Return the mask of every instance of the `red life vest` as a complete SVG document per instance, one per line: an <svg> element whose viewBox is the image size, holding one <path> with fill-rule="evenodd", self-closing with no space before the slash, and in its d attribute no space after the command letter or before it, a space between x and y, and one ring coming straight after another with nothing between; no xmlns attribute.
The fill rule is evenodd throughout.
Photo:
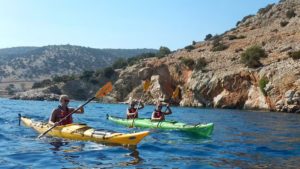
<svg viewBox="0 0 300 169"><path fill-rule="evenodd" d="M66 112L62 109L63 108L59 106L58 109L60 112L57 116L58 120L59 121L64 118L69 114L71 113L71 111L70 113L68 107ZM58 125L64 125L71 124L73 122L72 115L69 116Z"/></svg>
<svg viewBox="0 0 300 169"><path fill-rule="evenodd" d="M127 115L127 119L131 119L138 118L138 113L136 108L130 108L128 109L129 113L135 113L135 115Z"/></svg>
<svg viewBox="0 0 300 169"><path fill-rule="evenodd" d="M156 110L155 109L154 118L161 118L163 116L163 112Z"/></svg>

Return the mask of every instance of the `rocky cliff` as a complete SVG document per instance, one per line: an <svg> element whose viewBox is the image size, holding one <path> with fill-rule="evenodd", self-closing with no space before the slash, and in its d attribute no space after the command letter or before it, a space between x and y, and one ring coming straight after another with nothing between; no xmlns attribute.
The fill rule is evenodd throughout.
<svg viewBox="0 0 300 169"><path fill-rule="evenodd" d="M113 92L109 94L109 101L118 102L126 101L131 97L139 99L144 92L144 97L145 103L154 103L159 98L163 97L166 99L171 98L174 90L178 87L180 90L179 94L171 99L172 103L184 106L227 108L258 109L288 112L299 112L300 94L300 15L300 0L282 0L277 4L272 4L260 9L256 15L250 15L245 17L237 23L236 27L220 35L207 35L205 41L197 42L171 53L161 58L154 57L141 60L138 64L134 64L123 69L116 70L116 78L113 80L114 88ZM147 79L151 80L151 86L145 92L143 89L142 81Z"/></svg>
<svg viewBox="0 0 300 169"><path fill-rule="evenodd" d="M205 106L221 108L233 108L256 109L272 110L288 112L295 112L299 111L300 94L300 61L297 57L292 58L291 53L297 53L300 49L300 1L296 0L281 1L277 4L272 4L259 10L257 14L247 16L237 23L237 27L225 32L221 35L211 36L207 36L206 41L198 42L176 51L161 59L154 58L145 60L141 63L127 68L121 71L118 79L114 84L115 89L112 95L117 101L121 101L126 100L130 97L134 97L139 98L142 92L141 80L151 79L152 84L146 95L146 102L154 103L155 99L162 96L170 98L177 85L180 87L180 95L177 99L177 103L183 106ZM241 56L248 51L247 49L254 46L258 46L265 52L265 56L258 60L259 66L249 66L241 61Z"/></svg>

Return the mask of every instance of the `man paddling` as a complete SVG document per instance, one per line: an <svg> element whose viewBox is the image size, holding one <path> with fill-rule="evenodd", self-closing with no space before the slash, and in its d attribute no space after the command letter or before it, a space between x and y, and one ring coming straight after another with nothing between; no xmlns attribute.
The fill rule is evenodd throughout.
<svg viewBox="0 0 300 169"><path fill-rule="evenodd" d="M138 105L138 107L135 107L137 103L135 100L133 100L129 102L129 106L127 110L127 119L131 119L138 118L138 110L139 110L144 108L144 104L140 101Z"/></svg>
<svg viewBox="0 0 300 169"><path fill-rule="evenodd" d="M58 122L65 117L75 110L75 108L68 107L69 102L70 100L68 96L66 95L61 95L59 100L60 104L58 107L53 110L48 123L53 125ZM64 125L71 124L73 121L72 115L71 115L57 125ZM82 114L84 113L84 110L82 106L80 109L73 113Z"/></svg>
<svg viewBox="0 0 300 169"><path fill-rule="evenodd" d="M166 105L166 109L167 107L166 111L163 112L162 109L162 102L160 101L158 101L155 109L152 114L151 120L154 121L161 121L165 120L165 115L173 114L172 113L172 112L169 106L169 104Z"/></svg>

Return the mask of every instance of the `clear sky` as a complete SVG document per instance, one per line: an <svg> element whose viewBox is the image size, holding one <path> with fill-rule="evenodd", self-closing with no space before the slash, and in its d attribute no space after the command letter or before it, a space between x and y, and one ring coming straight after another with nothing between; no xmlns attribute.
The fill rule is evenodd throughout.
<svg viewBox="0 0 300 169"><path fill-rule="evenodd" d="M254 14L260 9L271 3L278 3L279 0L0 0L0 48L23 46L39 46L67 44L98 48L154 48L158 49L162 45L174 50L190 45L193 41L202 41L208 33L219 34L234 27L237 22L247 15Z"/></svg>

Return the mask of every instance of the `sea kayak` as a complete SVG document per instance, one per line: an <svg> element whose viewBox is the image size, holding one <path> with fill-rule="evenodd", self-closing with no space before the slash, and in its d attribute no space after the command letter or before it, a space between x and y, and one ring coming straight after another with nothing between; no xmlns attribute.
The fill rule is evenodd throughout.
<svg viewBox="0 0 300 169"><path fill-rule="evenodd" d="M180 122L167 120L158 122L156 121L151 121L151 119L147 118L138 118L134 120L133 125L132 122L133 119L126 119L118 117L107 115L107 119L121 125L128 126L138 127L145 128L152 128L165 129L178 130L188 132L195 134L199 136L204 136L206 137L211 135L213 131L214 125L213 123L202 124L192 125Z"/></svg>
<svg viewBox="0 0 300 169"><path fill-rule="evenodd" d="M84 124L69 124L67 125L58 126L54 128L49 132L47 134L51 136L69 139L75 140L88 141L89 141L112 144L131 145L137 145L143 138L149 134L149 131L146 131L134 133L127 133L129 134L113 132L104 130L97 130L90 127ZM40 133L42 133L49 129L52 125L43 122L35 121L29 118L24 117L20 117L22 122L26 125L26 126L31 127Z"/></svg>

